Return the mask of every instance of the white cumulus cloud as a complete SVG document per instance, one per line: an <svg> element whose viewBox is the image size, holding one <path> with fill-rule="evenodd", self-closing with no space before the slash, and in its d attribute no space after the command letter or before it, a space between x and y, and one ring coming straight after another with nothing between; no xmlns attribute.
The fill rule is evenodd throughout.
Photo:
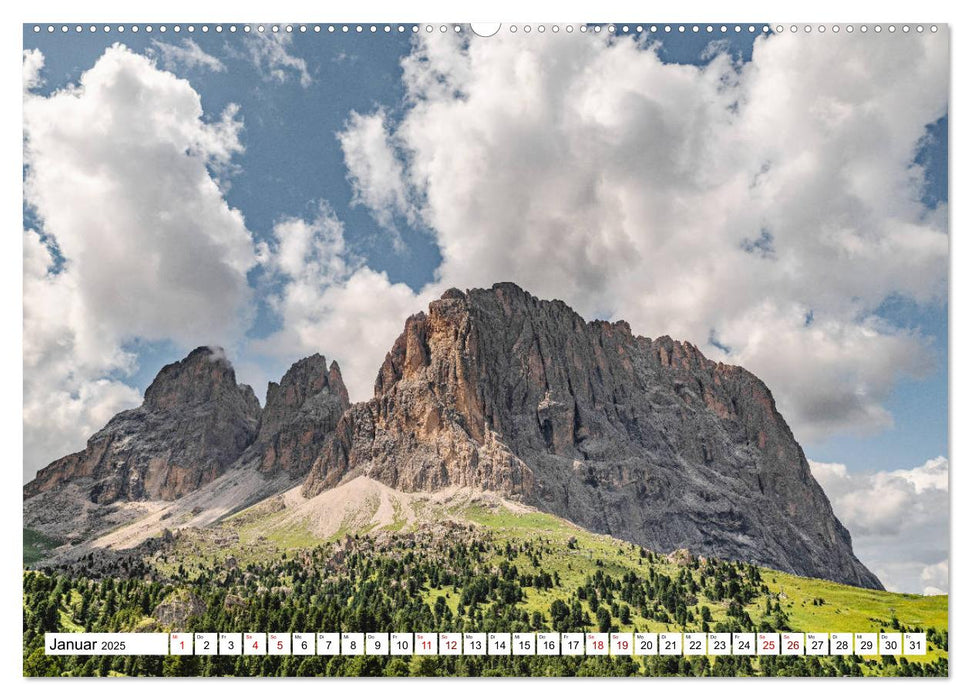
<svg viewBox="0 0 971 700"><path fill-rule="evenodd" d="M948 459L940 456L912 469L856 473L839 463L810 462L812 473L829 497L836 515L850 531L857 556L875 572L888 589L908 592L939 593L948 591L949 512Z"/></svg>
<svg viewBox="0 0 971 700"><path fill-rule="evenodd" d="M226 204L215 176L243 149L238 137L241 125L233 105L217 120L206 120L199 96L188 82L158 68L153 61L116 44L108 49L76 82L45 97L29 91L37 79L25 81L24 110L25 166L24 196L36 225L24 233L24 475L28 478L48 461L83 446L86 438L119 410L139 403L139 393L122 382L135 368L136 358L124 348L135 337L149 342L165 340L191 347L207 340L237 337L247 325L251 296L245 273L256 263L255 251L241 213ZM43 58L38 52L25 53L25 76L36 75Z"/></svg>
<svg viewBox="0 0 971 700"><path fill-rule="evenodd" d="M436 236L443 260L436 277L448 286L484 286L510 279L542 297L562 298L587 317L625 318L641 335L668 335L693 341L713 357L746 366L768 382L799 440L817 440L841 431L872 432L893 424L885 402L896 379L926 374L932 364L927 338L877 317L878 306L891 294L938 304L946 293L948 243L943 206L931 211L922 203L924 172L913 160L928 125L946 114L949 53L945 33L902 44L898 37L772 36L757 38L751 61L741 65L715 45L706 66L664 64L655 50L629 37L500 34L487 40L437 33L420 37L402 65L407 95L403 115L390 121L384 108L351 117L340 137L356 196L382 224L396 216L414 216Z"/></svg>
<svg viewBox="0 0 971 700"><path fill-rule="evenodd" d="M345 129L338 136L354 193L354 203L366 206L380 225L393 233L397 234L394 222L395 215L404 215L412 224L416 219L416 213L410 202L408 189L401 163L388 139L384 112L379 112L365 116L352 112ZM397 246L401 245L400 236L395 235L393 241Z"/></svg>

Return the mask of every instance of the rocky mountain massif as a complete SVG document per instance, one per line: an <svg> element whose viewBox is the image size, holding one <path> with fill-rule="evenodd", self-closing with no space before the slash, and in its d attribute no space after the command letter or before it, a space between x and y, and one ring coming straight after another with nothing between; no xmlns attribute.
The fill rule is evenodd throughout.
<svg viewBox="0 0 971 700"><path fill-rule="evenodd" d="M234 371L222 354L200 346L181 361L165 366L147 389L142 406L118 414L89 439L85 450L57 460L40 471L25 488L25 497L55 488L65 481L90 481L89 494L92 503L105 504L119 500L176 499L210 482L231 465L253 441L257 434L261 410L258 400L249 385L237 385Z"/></svg>
<svg viewBox="0 0 971 700"><path fill-rule="evenodd" d="M448 485L475 485L506 494L585 527L665 552L684 547L690 551L873 588L881 584L853 555L849 533L839 522L765 384L744 369L708 361L693 345L662 337L655 340L634 336L626 323L586 322L562 302L541 301L509 283L488 290L448 291L424 313L411 316L379 372L373 399L348 410L308 476L304 494L311 496L342 481L348 474L361 473L406 491L432 491Z"/></svg>
<svg viewBox="0 0 971 700"><path fill-rule="evenodd" d="M30 504L53 490L83 482L91 501L104 504L117 499L177 498L234 469L304 478L302 492L308 498L362 475L402 491L433 491L456 486L494 491L597 532L609 534L663 553L678 549L871 588L882 585L853 555L849 534L839 522L765 384L744 369L707 360L691 343L634 336L626 323L587 322L560 301L541 301L509 283L470 291L449 290L425 312L411 317L379 371L372 400L350 406L338 369L317 356L298 361L278 385L271 383L262 412L248 387L237 386L229 364L202 347L160 373L141 408L120 414L90 440L86 450L54 462L25 487L25 521L29 520Z"/></svg>
<svg viewBox="0 0 971 700"><path fill-rule="evenodd" d="M89 439L85 449L52 462L24 487L24 525L48 535L78 543L157 511L165 501L184 502L186 511L194 515L211 510L216 515L228 513L304 477L318 453L316 446L325 441L350 403L337 363L327 366L325 358L317 354L295 363L279 383L269 383L266 405L262 410L251 387L237 384L234 371L221 348L198 347L184 359L164 367L147 390L142 406L120 413ZM247 478L226 480L233 473Z"/></svg>

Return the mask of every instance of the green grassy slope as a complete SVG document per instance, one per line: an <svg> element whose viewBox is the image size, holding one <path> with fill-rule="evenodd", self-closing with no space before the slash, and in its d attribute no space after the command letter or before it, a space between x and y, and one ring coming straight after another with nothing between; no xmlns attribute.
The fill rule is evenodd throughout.
<svg viewBox="0 0 971 700"><path fill-rule="evenodd" d="M28 528L23 528L23 562L25 566L30 566L45 557L50 550L58 546L63 543L36 531Z"/></svg>
<svg viewBox="0 0 971 700"><path fill-rule="evenodd" d="M174 540L95 584L82 566L58 580L31 579L34 601L24 606L34 631L25 636L25 655L39 643L39 634L53 622L66 631L75 629L286 630L392 631L397 630L722 631L787 630L813 632L861 632L900 629L927 631L929 655L909 665L889 658L805 661L709 657L707 665L689 659L544 661L423 661L403 670L394 660L373 661L372 674L531 675L602 675L898 675L947 673L948 599L872 591L740 564L706 561L686 553L656 554L612 537L590 533L561 518L491 501L409 502L414 513L395 512L381 524L369 519L376 504L362 500L360 519L352 511L327 538L314 535L311 522L287 517L279 502L258 504L210 528L182 531ZM202 669L203 675L360 674L346 660L324 661L297 668L298 661L247 661L230 669L224 659ZM89 676L90 664L40 668ZM97 671L133 670L119 660Z"/></svg>
<svg viewBox="0 0 971 700"><path fill-rule="evenodd" d="M801 577L768 569L761 569L762 578L788 616L788 626L795 631L814 632L876 632L894 629L894 620L908 628L948 630L948 597L904 594L858 588L824 580ZM484 511L466 512L469 519L485 527L503 539L525 541L536 538L555 544L555 553L544 558L544 567L558 572L565 587L571 588L581 584L597 567L597 561L602 562L604 571L620 577L627 571L645 574L648 566L640 555L640 548L608 536L592 534L554 516L538 513L525 515ZM635 620L624 628L642 631L665 631L676 626L639 619ZM699 596L698 606L708 605L716 622L724 618L722 605ZM746 607L754 620L759 612L759 602ZM672 562L666 566L668 574L675 574L679 566ZM543 607L546 601L539 595L534 601L537 607ZM576 541L573 547L567 546L571 539ZM528 561L519 564L529 569Z"/></svg>
<svg viewBox="0 0 971 700"><path fill-rule="evenodd" d="M558 575L560 584L555 590L528 589L523 608L545 612L563 590L573 591L598 569L619 579L629 572L644 576L651 566L674 577L682 566L674 561L648 562L641 548L609 536L593 534L559 517L539 512L518 513L505 508L468 505L456 507L423 505L423 523L445 519L476 524L499 542L536 543L549 549L538 568L524 554L512 560L521 572L535 573L541 569ZM863 632L893 629L895 621L908 628L947 630L948 624L948 596L920 596L857 588L823 580L805 578L762 568L762 578L788 616L790 629L801 631L842 631ZM178 555L168 555L161 567L173 571L179 564L186 570L218 556L235 558L240 565L275 559L283 552L294 552L356 534L400 533L415 528L403 527L400 519L386 526L355 533L345 527L329 538L317 538L304 527L275 527L282 514L256 506L226 521L223 526L231 535L232 544L216 543L201 536L189 537L179 544ZM679 625L646 619L632 613L631 623L620 626L623 630L664 631L679 629ZM713 623L727 622L726 605L699 594L696 608L709 607ZM444 588L426 588L422 594L430 604L441 594L453 610L459 601ZM764 601L757 601L745 607L754 620L763 615ZM496 566L503 557L496 556Z"/></svg>

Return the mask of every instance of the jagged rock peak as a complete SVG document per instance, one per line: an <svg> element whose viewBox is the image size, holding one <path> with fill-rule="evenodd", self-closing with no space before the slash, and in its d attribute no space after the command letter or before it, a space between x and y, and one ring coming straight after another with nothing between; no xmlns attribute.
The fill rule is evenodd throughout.
<svg viewBox="0 0 971 700"><path fill-rule="evenodd" d="M267 397L260 432L260 440L266 440L278 433L281 427L304 409L312 410L313 406L306 406L307 402L324 393L335 398L342 413L349 404L346 387L343 382L338 364L333 361L328 369L327 360L322 354L315 354L297 361L290 367L279 382L269 382L267 390Z"/></svg>
<svg viewBox="0 0 971 700"><path fill-rule="evenodd" d="M119 500L176 499L210 482L226 470L256 438L261 411L259 402L250 386L237 384L234 371L221 348L202 347L194 349L185 359L164 366L147 390L141 406L118 414L89 439L85 449L52 462L24 487L24 496L29 498L68 482L76 483L84 488L93 502L103 504Z"/></svg>
<svg viewBox="0 0 971 700"><path fill-rule="evenodd" d="M345 410L350 404L348 391L343 381L340 368L336 361L332 361L329 368L328 378L331 391L338 395Z"/></svg>
<svg viewBox="0 0 971 700"><path fill-rule="evenodd" d="M329 378L326 358L318 353L299 360L290 367L278 383L272 381L268 384L266 406L267 411L298 407L310 396L318 393L329 385Z"/></svg>
<svg viewBox="0 0 971 700"><path fill-rule="evenodd" d="M237 384L235 372L222 347L200 346L192 351L183 359L163 367L145 392L143 405L150 410L166 410L181 406L190 406L203 404L218 398L222 392L240 393L248 403L257 399L250 386Z"/></svg>
<svg viewBox="0 0 971 700"><path fill-rule="evenodd" d="M375 396L381 395L396 382L413 374L429 363L431 358L428 342L430 335L448 327L456 339L470 329L470 337L476 336L479 328L497 328L506 323L519 323L525 317L542 319L542 325L555 324L557 332L567 335L592 333L616 343L636 340L650 343L650 339L634 337L628 322L621 320L613 322L598 320L587 322L562 300L541 300L512 282L499 282L488 289L480 288L463 291L453 288L448 290L437 300L430 302L428 313L420 312L408 317L403 334L399 336L380 369L375 384ZM665 336L666 351L669 355L678 343Z"/></svg>
<svg viewBox="0 0 971 700"><path fill-rule="evenodd" d="M349 406L348 392L343 382L339 366L335 361L328 367L326 358L318 353L294 362L279 383L270 382L267 391L266 407L263 412L258 439L248 453L257 455L260 470L266 473L286 472L293 476L304 476L340 417Z"/></svg>

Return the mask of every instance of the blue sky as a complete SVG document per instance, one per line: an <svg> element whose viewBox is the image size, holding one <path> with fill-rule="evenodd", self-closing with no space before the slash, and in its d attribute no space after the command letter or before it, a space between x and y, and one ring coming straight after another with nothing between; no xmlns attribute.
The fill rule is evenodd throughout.
<svg viewBox="0 0 971 700"><path fill-rule="evenodd" d="M226 205L243 217L231 234L247 236L263 257L244 266L249 294L236 336L191 339L174 332L147 338L115 329L115 343L97 349L113 359L50 380L78 406L70 424L89 431L110 407L133 402L163 364L181 358L192 344L227 344L242 379L253 383L258 395L295 360L318 349L341 362L355 398L361 400L406 312L419 311L444 285L479 286L507 277L540 296L563 298L582 314L627 318L641 335L669 334L695 342L714 359L744 364L766 380L812 461L844 464L851 474L913 469L947 452L947 254L933 234L945 226L948 183L946 99L927 76L940 77L938 51L911 42L893 50L915 51L913 66L893 67L851 42L832 44L872 72L866 85L931 85L913 113L890 104L890 87L854 109L828 133L825 110L860 87L843 89L809 59L792 60L805 47L754 32L644 34L636 45L627 38L565 52L549 37L505 36L491 54L434 34L421 42L410 32L294 32L281 42L226 32L36 32L24 27L24 48L44 55L34 103L78 82L116 41L186 81L201 100L203 132L234 104L239 148L224 161L206 164ZM58 232L39 189L25 201L25 228L38 231L58 264ZM311 246L299 270L285 265L286 236ZM818 144L817 169L806 176L790 166L816 156L796 149L800 140ZM349 290L367 278L380 282L369 309ZM340 344L339 330L371 344L356 357ZM724 253L705 258L706 234L727 239ZM534 260L528 241L561 236ZM112 384L112 400L84 403L87 394ZM200 51L195 60L169 55L159 44ZM771 254L744 244L771 232ZM602 138L611 155L601 164L591 146ZM323 268L336 276L318 285L309 274ZM779 201L761 195L761 180L771 182ZM889 252L857 254L860 240ZM671 239L692 253L668 258ZM488 156L476 155L478 140L494 143ZM859 192L827 191L837 179ZM694 209L711 224L694 232ZM520 224L531 235L501 238ZM146 92L158 85L142 65ZM342 315L341 305L358 310L353 323ZM847 413L819 418L831 404ZM489 71L506 76L489 90ZM737 182L753 183L740 201ZM590 207L572 204L593 191ZM883 183L881 173L895 168L893 182ZM747 126L773 122L763 134ZM557 162L559 147L575 162ZM829 46L816 63L834 60ZM495 246L482 248L483 237L495 237ZM40 465L25 463L25 479ZM910 240L926 240L928 253Z"/></svg>
<svg viewBox="0 0 971 700"><path fill-rule="evenodd" d="M352 110L366 112L378 105L398 105L403 98L399 60L410 49L411 33L379 38L363 34L293 34L291 52L306 60L315 86L311 91L292 78L286 82L268 81L253 62L239 53L242 37L196 32L111 35L83 33L79 35L35 34L31 25L24 26L24 48L39 48L44 54L48 82L40 92L49 92L77 80L82 72L91 67L109 44L118 41L141 53L152 49L156 41L178 44L188 38L226 64L227 72L213 72L202 67L176 69L179 76L188 79L199 93L207 115L219 114L230 103L239 104L245 126L244 139L246 151L236 159L239 170L225 199L244 213L248 227L258 236L269 231L281 216L304 216L313 210L315 201L325 196L345 222L351 238L375 268L386 270L393 279L417 287L429 282L439 259L434 242L423 232L404 228L409 256L392 255L374 232L376 226L365 209L350 206L352 194L336 135ZM263 315L252 332L265 333L275 321Z"/></svg>
<svg viewBox="0 0 971 700"><path fill-rule="evenodd" d="M352 206L353 193L337 137L352 110L363 114L382 104L395 119L404 98L400 61L413 45L410 32L375 38L367 33L293 34L289 52L305 60L315 88L306 90L295 78L281 83L268 80L238 46L242 36L201 32L117 34L35 34L29 24L24 29L24 48L38 48L44 53L46 83L41 94L77 81L82 71L91 67L108 45L118 40L138 52L152 51L156 41L178 44L189 38L226 65L226 72L213 72L203 67L176 67L176 74L189 80L201 96L206 114L217 115L230 103L238 103L245 127L242 136L247 151L235 159L239 168L226 195L228 203L243 212L248 227L259 239L283 216L308 216L320 198L326 198L345 225L349 244L367 260L369 266L417 290L431 281L441 258L433 237L423 228L399 219L396 223L405 243L404 253L393 250L365 207ZM947 453L947 307L938 304L918 305L901 298L889 298L879 312L896 325L918 329L933 340L934 370L925 379L899 381L888 404L896 422L893 428L872 436L841 435L806 445L809 456L822 461L843 461L855 468L905 468L931 456ZM947 200L947 118L928 125L928 138L915 159L928 169L925 201L930 207ZM661 36L659 54L665 62L692 64L708 63L710 35L690 34ZM127 380L143 391L161 364L178 358L183 351L170 343L133 343L141 358L138 371ZM729 33L723 41L740 61L750 60L754 35ZM269 334L280 322L262 305L257 320L247 332L256 338Z"/></svg>

